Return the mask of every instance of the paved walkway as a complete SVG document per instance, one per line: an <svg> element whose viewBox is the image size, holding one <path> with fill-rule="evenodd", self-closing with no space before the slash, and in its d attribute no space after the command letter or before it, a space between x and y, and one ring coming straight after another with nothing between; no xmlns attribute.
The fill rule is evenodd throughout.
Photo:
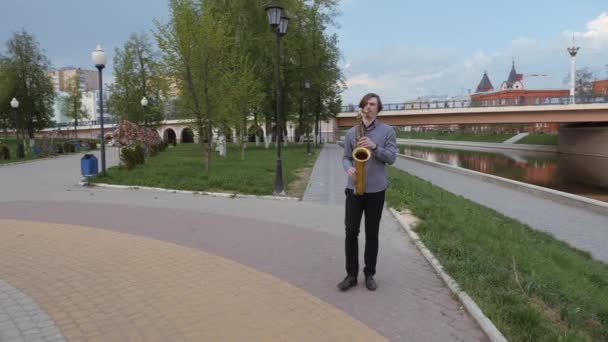
<svg viewBox="0 0 608 342"><path fill-rule="evenodd" d="M505 144L513 144L522 139L530 134L531 133L524 132L526 133L519 133L512 137L508 139L503 142Z"/></svg>
<svg viewBox="0 0 608 342"><path fill-rule="evenodd" d="M44 312L61 332L60 340L217 340L300 340L483 341L487 339L473 321L461 308L388 213L383 215L376 292L369 292L362 285L342 294L334 286L344 276L343 235L343 175L340 164L341 148L329 144L322 152L313 172L311 184L302 202L219 198L135 190L120 190L79 187L79 156L71 156L0 168L0 280L15 290L6 293L22 293L32 300L30 311L38 317ZM3 330L2 318L11 322L11 332L0 339L33 340L24 337L27 331L0 311L0 334ZM108 166L117 163L116 150L108 149Z"/></svg>

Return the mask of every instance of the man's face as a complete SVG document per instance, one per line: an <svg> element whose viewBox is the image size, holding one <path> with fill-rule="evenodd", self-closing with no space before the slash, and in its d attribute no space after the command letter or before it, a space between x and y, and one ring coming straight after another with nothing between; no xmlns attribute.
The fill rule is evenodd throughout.
<svg viewBox="0 0 608 342"><path fill-rule="evenodd" d="M363 110L364 113L370 115L376 115L378 111L378 102L377 98L373 97L369 99Z"/></svg>

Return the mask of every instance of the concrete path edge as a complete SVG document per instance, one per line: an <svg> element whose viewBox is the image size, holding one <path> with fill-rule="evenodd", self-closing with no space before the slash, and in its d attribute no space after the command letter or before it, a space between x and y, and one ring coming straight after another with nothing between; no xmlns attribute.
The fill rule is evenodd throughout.
<svg viewBox="0 0 608 342"><path fill-rule="evenodd" d="M556 202L590 210L603 215L608 214L608 203L593 199L560 191L542 187L517 181L463 168L431 161L403 154L397 154L398 157L418 162L456 172L465 175L509 187L551 200Z"/></svg>
<svg viewBox="0 0 608 342"><path fill-rule="evenodd" d="M143 190L165 192L196 195L204 195L216 197L233 198L245 198L268 199L272 200L295 201L300 201L301 199L297 197L281 196L263 196L234 193L213 192L181 190L163 188L132 185L120 185L101 183L89 183L81 181L78 185L85 186L92 186L116 189Z"/></svg>
<svg viewBox="0 0 608 342"><path fill-rule="evenodd" d="M417 234L412 230L410 226L394 208L388 208L391 213L407 233L423 256L452 292L458 297L460 301L473 318L487 335L492 342L506 342L507 340L491 321L483 312L471 297L464 291L460 287L457 282L444 271L443 267L430 251L419 238Z"/></svg>

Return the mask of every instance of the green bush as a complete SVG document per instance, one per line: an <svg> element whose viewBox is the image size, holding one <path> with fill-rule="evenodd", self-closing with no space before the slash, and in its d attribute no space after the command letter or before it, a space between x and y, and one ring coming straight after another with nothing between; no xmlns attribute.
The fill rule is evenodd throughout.
<svg viewBox="0 0 608 342"><path fill-rule="evenodd" d="M91 150L96 150L97 148L97 142L93 141L88 141L90 151Z"/></svg>
<svg viewBox="0 0 608 342"><path fill-rule="evenodd" d="M66 153L71 153L75 152L75 147L73 143L71 143L67 142L63 144L63 151Z"/></svg>
<svg viewBox="0 0 608 342"><path fill-rule="evenodd" d="M0 160L9 160L10 158L10 151L8 147L4 145L0 145Z"/></svg>
<svg viewBox="0 0 608 342"><path fill-rule="evenodd" d="M126 147L121 150L121 154L120 158L122 162L126 165L127 169L134 169L137 165L144 164L145 160L145 151L143 146L139 144L134 144L136 145L131 145Z"/></svg>
<svg viewBox="0 0 608 342"><path fill-rule="evenodd" d="M147 146L149 147L148 148L149 156L153 157L154 156L158 155L158 154L160 151L160 144L151 144Z"/></svg>
<svg viewBox="0 0 608 342"><path fill-rule="evenodd" d="M64 153L64 149L62 144L55 144L53 151L55 153L60 154Z"/></svg>

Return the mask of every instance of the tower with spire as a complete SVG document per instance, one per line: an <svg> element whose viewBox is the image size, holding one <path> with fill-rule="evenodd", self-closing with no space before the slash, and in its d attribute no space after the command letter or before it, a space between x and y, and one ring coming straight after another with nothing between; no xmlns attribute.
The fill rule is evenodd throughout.
<svg viewBox="0 0 608 342"><path fill-rule="evenodd" d="M519 89L523 89L524 87L522 80L523 79L523 75L516 72L514 59L513 58L512 64L512 68L506 81L504 81L501 85L501 90Z"/></svg>
<svg viewBox="0 0 608 342"><path fill-rule="evenodd" d="M476 93L489 92L493 91L494 89L492 84L487 74L487 71L484 71L484 74L481 80L476 89Z"/></svg>

